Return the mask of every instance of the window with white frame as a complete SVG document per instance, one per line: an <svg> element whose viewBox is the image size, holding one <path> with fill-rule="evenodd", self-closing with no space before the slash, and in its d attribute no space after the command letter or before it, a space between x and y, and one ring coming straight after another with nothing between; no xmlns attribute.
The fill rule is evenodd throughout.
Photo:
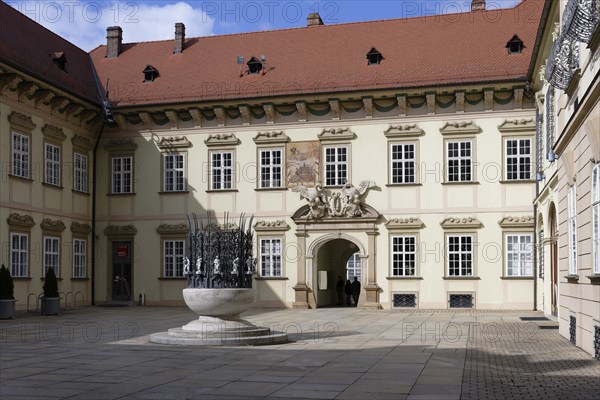
<svg viewBox="0 0 600 400"><path fill-rule="evenodd" d="M340 147L325 147L324 167L325 171L325 186L342 186L348 181L348 171L349 167L348 162L348 154L349 148L345 145Z"/></svg>
<svg viewBox="0 0 600 400"><path fill-rule="evenodd" d="M403 144L391 144L391 184L415 183L416 150L416 145L413 143L407 143Z"/></svg>
<svg viewBox="0 0 600 400"><path fill-rule="evenodd" d="M506 173L506 180L527 180L531 179L532 157L531 139L505 139Z"/></svg>
<svg viewBox="0 0 600 400"><path fill-rule="evenodd" d="M211 184L210 186L211 190L227 190L233 188L233 152L229 151L224 152L211 152Z"/></svg>
<svg viewBox="0 0 600 400"><path fill-rule="evenodd" d="M30 141L29 136L15 132L12 132L12 175L24 178L29 178L30 174Z"/></svg>
<svg viewBox="0 0 600 400"><path fill-rule="evenodd" d="M171 154L163 154L163 192L178 192L185 191L185 165L184 154L178 154L175 153Z"/></svg>
<svg viewBox="0 0 600 400"><path fill-rule="evenodd" d="M594 166L592 173L592 193L591 197L592 209L592 231L593 253L593 274L600 274L600 162Z"/></svg>
<svg viewBox="0 0 600 400"><path fill-rule="evenodd" d="M417 258L416 243L416 236L392 236L392 276L416 276L416 262Z"/></svg>
<svg viewBox="0 0 600 400"><path fill-rule="evenodd" d="M532 246L533 240L533 234L505 234L506 277L529 277L533 276Z"/></svg>
<svg viewBox="0 0 600 400"><path fill-rule="evenodd" d="M86 269L87 263L87 241L84 239L73 239L73 265L72 278L85 278L87 273Z"/></svg>
<svg viewBox="0 0 600 400"><path fill-rule="evenodd" d="M359 251L351 255L347 262L346 268L347 272L347 279L353 281L355 276L361 282L361 274L362 268L360 255Z"/></svg>
<svg viewBox="0 0 600 400"><path fill-rule="evenodd" d="M49 269L53 268L56 276L59 276L60 273L59 269L60 247L60 239L57 237L48 236L44 236L43 240L44 242L44 251L43 258L44 256L43 269L43 276L45 277Z"/></svg>
<svg viewBox="0 0 600 400"><path fill-rule="evenodd" d="M260 188L282 188L282 149L264 149L259 151L260 163Z"/></svg>
<svg viewBox="0 0 600 400"><path fill-rule="evenodd" d="M88 156L74 151L74 166L73 170L74 174L73 189L79 192L87 193L88 189Z"/></svg>
<svg viewBox="0 0 600 400"><path fill-rule="evenodd" d="M44 143L45 153L45 183L53 185L60 186L60 162L61 164L60 147L50 143Z"/></svg>
<svg viewBox="0 0 600 400"><path fill-rule="evenodd" d="M447 238L448 275L449 276L454 276L458 277L465 276L473 276L473 236L469 235L448 235Z"/></svg>
<svg viewBox="0 0 600 400"><path fill-rule="evenodd" d="M544 278L544 265L545 261L544 250L544 231L540 229L538 236L538 265L539 269L538 274L539 278Z"/></svg>
<svg viewBox="0 0 600 400"><path fill-rule="evenodd" d="M114 156L111 161L111 186L113 194L124 194L133 192L133 156Z"/></svg>
<svg viewBox="0 0 600 400"><path fill-rule="evenodd" d="M10 272L13 277L28 277L28 243L29 235L24 233L10 233Z"/></svg>
<svg viewBox="0 0 600 400"><path fill-rule="evenodd" d="M446 143L447 149L447 182L468 182L472 181L472 141L449 141Z"/></svg>
<svg viewBox="0 0 600 400"><path fill-rule="evenodd" d="M260 239L260 259L261 277L277 277L282 276L282 244L281 239Z"/></svg>
<svg viewBox="0 0 600 400"><path fill-rule="evenodd" d="M164 277L170 278L183 277L183 262L185 254L185 240L163 240L164 268L164 272L163 270Z"/></svg>
<svg viewBox="0 0 600 400"><path fill-rule="evenodd" d="M569 275L576 275L578 270L577 265L577 224L576 217L577 213L576 208L576 187L574 186L568 190L567 200L568 216L568 241L569 263Z"/></svg>

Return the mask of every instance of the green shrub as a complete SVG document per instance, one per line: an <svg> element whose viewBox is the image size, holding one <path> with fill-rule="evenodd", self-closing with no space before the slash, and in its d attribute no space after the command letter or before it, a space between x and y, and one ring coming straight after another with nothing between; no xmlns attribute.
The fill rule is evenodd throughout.
<svg viewBox="0 0 600 400"><path fill-rule="evenodd" d="M5 300L10 300L14 299L14 282L9 270L2 264L0 271L0 299Z"/></svg>
<svg viewBox="0 0 600 400"><path fill-rule="evenodd" d="M44 293L44 297L49 298L55 298L59 297L58 286L57 280L53 268L49 268L46 274L45 281L43 288Z"/></svg>

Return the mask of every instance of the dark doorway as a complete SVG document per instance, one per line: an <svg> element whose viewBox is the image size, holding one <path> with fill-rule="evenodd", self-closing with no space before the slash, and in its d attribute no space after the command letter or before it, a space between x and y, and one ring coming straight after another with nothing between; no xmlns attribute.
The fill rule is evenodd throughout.
<svg viewBox="0 0 600 400"><path fill-rule="evenodd" d="M112 242L112 272L112 300L121 301L128 301L132 300L131 293L132 253L132 242L129 241Z"/></svg>
<svg viewBox="0 0 600 400"><path fill-rule="evenodd" d="M353 256L358 250L357 245L345 239L333 239L323 244L318 251L316 259L315 270L315 279L314 286L316 289L316 304L317 308L334 306L338 306L338 296L336 290L336 283L340 275L344 281L351 279L358 275L360 281L361 272L360 255ZM348 261L351 259L350 266L354 269L348 272ZM348 278L349 272L352 277ZM343 298L345 301L345 293Z"/></svg>

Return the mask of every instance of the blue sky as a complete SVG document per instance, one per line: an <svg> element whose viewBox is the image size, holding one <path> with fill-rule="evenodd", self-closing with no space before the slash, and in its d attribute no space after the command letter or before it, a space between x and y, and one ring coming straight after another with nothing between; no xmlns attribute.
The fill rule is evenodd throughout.
<svg viewBox="0 0 600 400"><path fill-rule="evenodd" d="M173 39L175 22L185 22L187 37L298 27L306 25L306 17L309 13L318 12L326 24L335 24L339 23L464 12L470 10L470 0L398 0L376 1L353 0L331 1L312 0L292 1L198 1L194 0L180 1L157 0L153 1L66 0L48 1L35 1L3 0L7 3L44 26L69 40L85 50L90 50L105 42L105 30L107 26L118 25L123 28L125 42ZM488 8L504 8L514 6L520 0L487 0Z"/></svg>

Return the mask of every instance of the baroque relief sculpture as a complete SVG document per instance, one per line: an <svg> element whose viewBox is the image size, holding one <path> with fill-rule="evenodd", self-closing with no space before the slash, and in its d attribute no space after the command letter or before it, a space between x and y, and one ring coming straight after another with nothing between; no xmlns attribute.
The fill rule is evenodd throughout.
<svg viewBox="0 0 600 400"><path fill-rule="evenodd" d="M314 188L308 188L304 186L293 187L292 191L299 193L301 198L308 200L309 208L308 219L320 219L326 217L345 217L350 218L357 217L361 217L365 214L364 205L364 196L369 189L376 186L375 181L365 180L360 183L358 188L348 181L340 190L332 193L323 188L321 182L317 182Z"/></svg>

